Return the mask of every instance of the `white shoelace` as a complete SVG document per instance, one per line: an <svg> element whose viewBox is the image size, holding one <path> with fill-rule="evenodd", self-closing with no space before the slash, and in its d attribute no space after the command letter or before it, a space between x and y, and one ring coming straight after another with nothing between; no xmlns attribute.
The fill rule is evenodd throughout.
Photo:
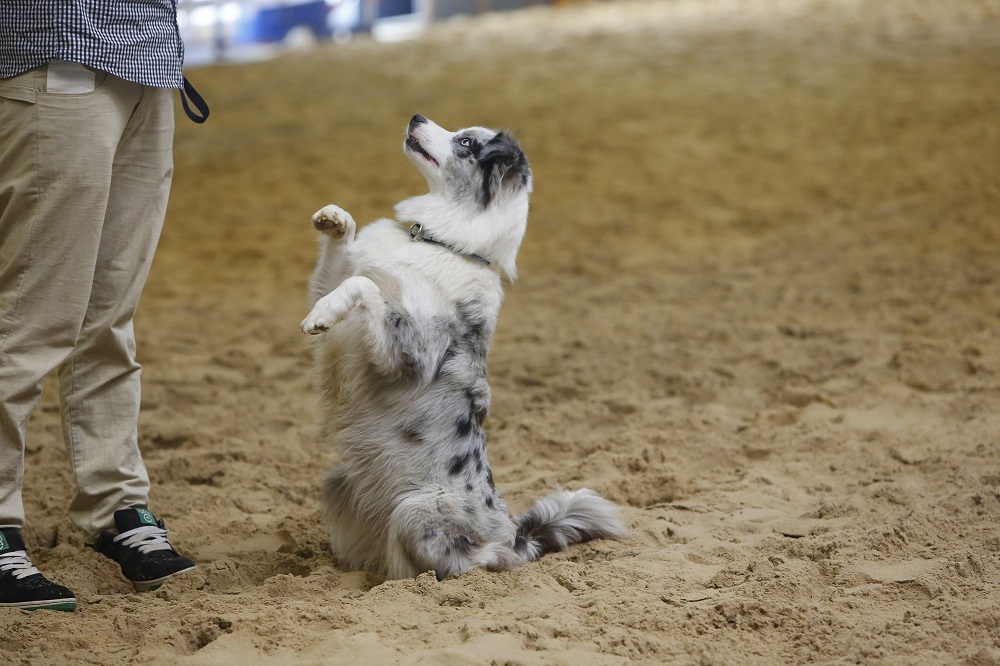
<svg viewBox="0 0 1000 666"><path fill-rule="evenodd" d="M124 546L132 548L137 548L141 553L146 554L150 552L161 550L168 550L172 548L166 536L167 530L154 526L147 525L138 527L120 534L112 539L116 542L121 542Z"/></svg>
<svg viewBox="0 0 1000 666"><path fill-rule="evenodd" d="M0 554L0 571L11 571L14 578L21 579L41 572L33 566L25 550L19 551L12 551Z"/></svg>

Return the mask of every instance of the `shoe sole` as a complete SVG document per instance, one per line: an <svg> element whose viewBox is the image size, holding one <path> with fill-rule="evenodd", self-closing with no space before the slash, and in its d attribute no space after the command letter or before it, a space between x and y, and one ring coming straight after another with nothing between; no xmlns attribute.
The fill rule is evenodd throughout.
<svg viewBox="0 0 1000 666"><path fill-rule="evenodd" d="M29 611L40 610L75 611L77 607L77 602L75 598L67 599L34 601L28 602L0 603L0 607L5 608L12 608Z"/></svg>
<svg viewBox="0 0 1000 666"><path fill-rule="evenodd" d="M169 579L177 575L191 571L197 568L196 565L188 568L177 571L157 579L148 581L131 581L134 587L137 592L147 592L156 590L160 587Z"/></svg>

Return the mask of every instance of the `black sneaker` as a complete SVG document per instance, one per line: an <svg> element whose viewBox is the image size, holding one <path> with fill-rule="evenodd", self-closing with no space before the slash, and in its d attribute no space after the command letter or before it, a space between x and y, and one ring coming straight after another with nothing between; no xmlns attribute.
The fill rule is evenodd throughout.
<svg viewBox="0 0 1000 666"><path fill-rule="evenodd" d="M18 528L0 528L0 607L15 608L27 610L47 609L54 610L72 611L76 609L77 603L73 593L67 588L49 581L33 566L25 551L25 546Z"/></svg>
<svg viewBox="0 0 1000 666"><path fill-rule="evenodd" d="M194 561L177 553L166 538L167 531L162 520L157 520L150 511L139 506L115 511L114 520L118 533L102 532L95 543L89 546L118 563L125 577L131 581L138 592L150 591L159 587L170 577L197 568Z"/></svg>

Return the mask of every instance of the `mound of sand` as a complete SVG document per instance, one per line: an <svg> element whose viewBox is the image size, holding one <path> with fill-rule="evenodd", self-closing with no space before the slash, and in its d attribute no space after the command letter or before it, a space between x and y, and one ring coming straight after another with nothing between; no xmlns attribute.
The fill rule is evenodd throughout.
<svg viewBox="0 0 1000 666"><path fill-rule="evenodd" d="M1000 4L994 0L676 0L571 6L448 21L418 41L388 46L361 40L259 64L201 69L189 74L213 106L204 127L178 119L175 185L164 238L136 321L145 373L141 439L154 486L153 509L167 520L178 547L198 559L200 570L153 593L134 595L109 561L86 549L64 515L73 488L50 386L30 425L25 496L33 558L49 576L73 588L82 602L77 614L0 612L0 659L25 664L102 663L601 664L1000 663L1000 84ZM494 406L487 423L495 479L516 511L555 486L593 488L622 505L633 539L585 544L508 573L476 572L439 583L431 576L386 583L338 567L326 547L317 512L317 487L324 464L305 338L298 331L315 250L309 215L329 201L345 206L360 221L391 214L393 203L422 189L422 180L400 153L403 129L414 112L452 128L475 124L514 127L535 168L536 190L517 283L508 291L491 360Z"/></svg>

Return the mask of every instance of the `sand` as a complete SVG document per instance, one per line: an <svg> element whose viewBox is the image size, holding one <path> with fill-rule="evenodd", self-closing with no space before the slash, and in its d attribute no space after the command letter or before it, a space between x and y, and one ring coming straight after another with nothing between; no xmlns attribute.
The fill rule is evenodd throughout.
<svg viewBox="0 0 1000 666"><path fill-rule="evenodd" d="M569 5L445 22L418 41L383 46L364 39L259 63L192 70L188 75L213 106L209 123L197 127L178 115L175 184L162 243L136 321L144 383L141 442L154 486L152 507L200 569L152 593L135 595L111 562L88 550L64 514L74 486L60 436L56 392L51 382L30 424L25 497L30 523L24 533L37 566L77 592L78 612L0 612L0 662L30 664L777 664L1000 664L1000 4L995 0L666 0L658 2ZM579 545L511 572L386 582L339 567L325 544L317 509L317 486L328 458L318 442L318 408L301 321L315 248L309 215L333 201L365 222L391 213L394 202L423 190L422 179L400 153L405 123L414 112L452 128L476 124L514 128L533 164L536 184L529 229L500 319L490 364L494 403L487 425L494 476L514 511L557 486L593 488L620 504L632 538Z"/></svg>

